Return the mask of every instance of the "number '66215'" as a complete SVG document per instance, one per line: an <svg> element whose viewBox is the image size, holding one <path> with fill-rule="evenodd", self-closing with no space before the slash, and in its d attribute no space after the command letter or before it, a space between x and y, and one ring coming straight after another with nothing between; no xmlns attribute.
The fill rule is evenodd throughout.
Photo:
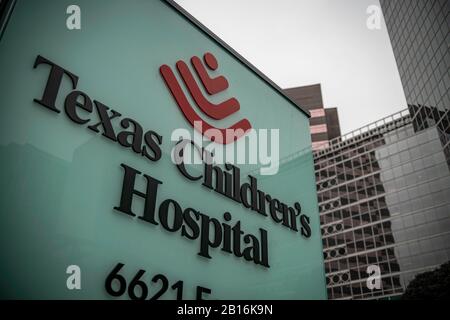
<svg viewBox="0 0 450 320"><path fill-rule="evenodd" d="M152 277L151 280L150 286L141 279L146 272L147 271L140 269L128 284L127 280L118 272L124 267L124 263L118 263L111 272L110 272L105 281L105 288L108 294L114 297L120 297L127 293L129 298L133 300L156 300L162 297L168 290L172 290L176 292L176 300L183 300L184 281L180 280L171 285L167 277L162 274L157 274ZM196 288L196 300L202 300L205 294L211 294L212 290L198 285Z"/></svg>

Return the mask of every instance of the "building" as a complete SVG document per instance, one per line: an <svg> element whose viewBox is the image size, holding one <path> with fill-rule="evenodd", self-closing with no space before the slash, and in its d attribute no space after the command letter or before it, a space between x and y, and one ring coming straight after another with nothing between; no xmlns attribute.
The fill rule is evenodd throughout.
<svg viewBox="0 0 450 320"><path fill-rule="evenodd" d="M450 109L450 77L449 73L450 65L450 59L448 41L450 34L449 17L449 1L445 0L380 0L381 5L389 34L404 90L408 104L432 106L441 111Z"/></svg>
<svg viewBox="0 0 450 320"><path fill-rule="evenodd" d="M415 275L435 268L450 259L450 175L449 158L443 149L442 139L448 136L449 128L448 113L431 112L427 107L409 106L408 109L331 141L328 148L315 152L314 156L323 244L328 295L329 299L362 299L389 298L401 295ZM366 283L368 276L367 270L370 265L379 266L382 278L381 289L370 290Z"/></svg>
<svg viewBox="0 0 450 320"><path fill-rule="evenodd" d="M330 141L328 148L318 151L314 155L323 240L328 295L329 299L360 299L389 298L401 295L415 275L435 268L450 259L450 133L449 124L450 94L448 39L450 29L448 25L449 5L447 0L419 1L380 0L407 101L408 109L348 134ZM381 288L372 290L367 286L368 268L372 265L379 266L382 278Z"/></svg>
<svg viewBox="0 0 450 320"><path fill-rule="evenodd" d="M310 127L312 142L312 146L313 150L317 150L325 148L329 145L329 141L341 135L337 108L324 108L321 89L321 84L314 84L316 85L305 86L287 89L284 90L285 94L291 98L295 102L309 111L311 115L310 122Z"/></svg>
<svg viewBox="0 0 450 320"><path fill-rule="evenodd" d="M416 110L420 109L423 121L420 125L426 126L433 125L434 119L448 119L450 110L450 57L448 43L450 33L449 20L450 6L448 0L432 0L428 1L412 0L403 1L395 0L380 0L391 42L408 105L413 105ZM446 131L445 126L446 121L442 121L440 127L442 144L448 159L450 154L450 137Z"/></svg>

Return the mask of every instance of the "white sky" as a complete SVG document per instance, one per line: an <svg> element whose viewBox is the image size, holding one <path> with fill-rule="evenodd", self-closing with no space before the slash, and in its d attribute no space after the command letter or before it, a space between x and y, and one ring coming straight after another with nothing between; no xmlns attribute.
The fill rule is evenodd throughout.
<svg viewBox="0 0 450 320"><path fill-rule="evenodd" d="M382 19L381 30L369 30L365 24L369 15L365 12L370 5L379 5L378 0L176 0L180 5L281 87L286 88L321 83L325 107L338 107L342 133L348 132L406 108L406 101L385 24Z"/></svg>

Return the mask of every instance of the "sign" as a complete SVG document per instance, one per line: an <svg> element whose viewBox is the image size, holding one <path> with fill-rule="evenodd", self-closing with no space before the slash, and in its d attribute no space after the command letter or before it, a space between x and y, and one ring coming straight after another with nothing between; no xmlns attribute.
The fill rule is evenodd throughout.
<svg viewBox="0 0 450 320"><path fill-rule="evenodd" d="M80 29L67 29L61 15L71 3L64 1L52 2L16 1L0 41L0 105L2 112L0 127L1 198L0 202L2 298L125 299L324 299L326 295L321 241L310 138L307 114L285 97L273 83L171 1L116 1L77 1L82 17ZM245 161L236 161L242 154Z"/></svg>

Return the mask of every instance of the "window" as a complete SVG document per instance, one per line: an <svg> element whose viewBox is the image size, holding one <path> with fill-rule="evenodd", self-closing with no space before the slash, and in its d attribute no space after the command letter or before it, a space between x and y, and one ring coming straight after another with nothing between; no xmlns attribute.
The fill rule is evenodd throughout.
<svg viewBox="0 0 450 320"><path fill-rule="evenodd" d="M311 118L324 117L325 115L325 110L321 108L322 109L317 109L309 110L311 115Z"/></svg>
<svg viewBox="0 0 450 320"><path fill-rule="evenodd" d="M319 125L314 125L310 126L310 128L311 134L324 133L328 132L327 131L327 126L326 124L323 124Z"/></svg>

